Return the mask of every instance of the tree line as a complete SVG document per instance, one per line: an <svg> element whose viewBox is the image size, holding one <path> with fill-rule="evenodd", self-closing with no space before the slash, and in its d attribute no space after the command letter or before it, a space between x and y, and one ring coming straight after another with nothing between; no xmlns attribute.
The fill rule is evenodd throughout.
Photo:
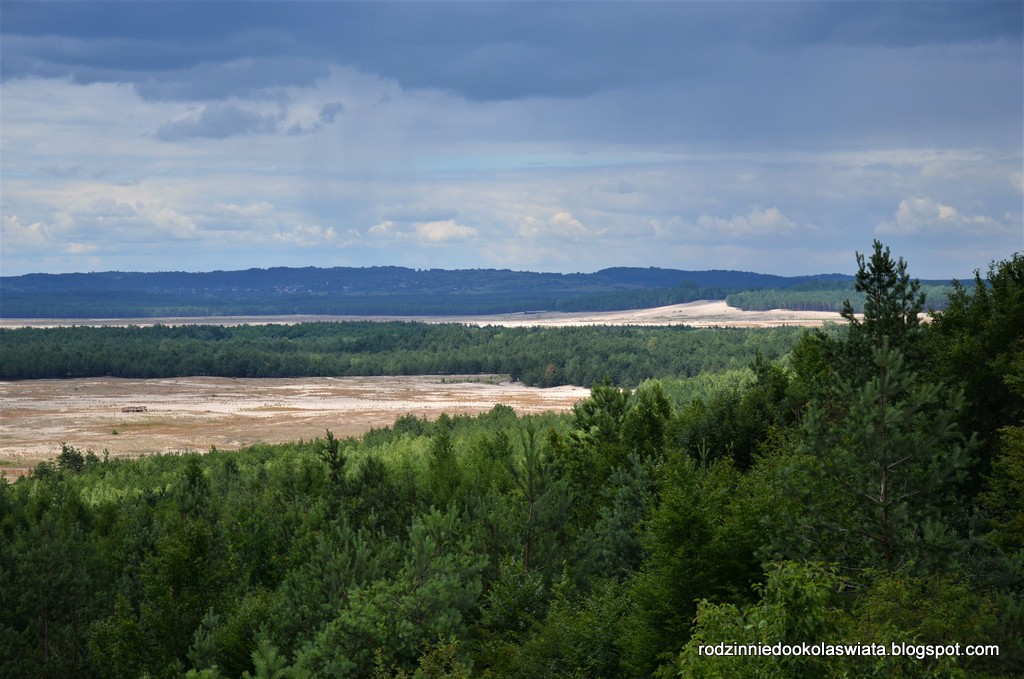
<svg viewBox="0 0 1024 679"><path fill-rule="evenodd" d="M338 315L435 315L500 313L545 310L588 311L626 309L712 297L720 299L728 292L769 286L784 287L820 277L786 277L735 271L683 271L670 269L621 267L590 273L559 274L487 269L453 270L388 267L279 268L197 273L181 272L101 272L0 277L4 294L3 315L9 317L106 318L315 314Z"/></svg>
<svg viewBox="0 0 1024 679"><path fill-rule="evenodd" d="M490 373L510 375L514 380L541 387L569 384L589 386L608 377L616 384L634 386L649 378L692 375L744 367L758 352L768 359L779 359L788 352L801 333L796 329L711 329L635 327L515 328L393 322L349 322L225 327L197 326L26 328L0 331L0 379L100 377L156 378L199 375L231 377L299 377Z"/></svg>
<svg viewBox="0 0 1024 679"><path fill-rule="evenodd" d="M856 289L854 282L828 281L813 281L786 288L768 288L730 292L724 297L729 305L745 310L760 311L779 309L840 312L848 300L857 314L863 312L865 297L864 293ZM949 294L953 291L952 285L933 283L921 285L921 291L926 294L929 309L943 309L947 306Z"/></svg>
<svg viewBox="0 0 1024 679"><path fill-rule="evenodd" d="M58 459L0 490L0 675L110 677L707 677L1010 677L1024 673L1024 349L1024 258L1016 254L967 286L955 284L948 308L928 324L919 323L924 297L903 263L878 244L858 259L857 288L866 295L863 319L844 307L851 324L839 332L805 331L784 362L758 355L741 371L641 382L634 390L599 381L569 415L520 416L504 405L480 416L404 417L359 439L322 438L283 445L116 460L65 444ZM710 657L700 647L719 644L891 644L998 644L999 656L886 655Z"/></svg>

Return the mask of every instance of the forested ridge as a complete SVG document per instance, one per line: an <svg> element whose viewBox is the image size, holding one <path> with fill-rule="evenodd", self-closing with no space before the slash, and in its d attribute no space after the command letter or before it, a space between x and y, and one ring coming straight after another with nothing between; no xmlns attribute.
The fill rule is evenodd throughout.
<svg viewBox="0 0 1024 679"><path fill-rule="evenodd" d="M611 268L592 273L565 274L486 269L458 270L421 270L395 267L276 268L197 273L183 272L103 272L0 277L0 313L3 317L116 318L223 315L228 316L310 314L329 315L428 315L479 314L546 310L569 311L600 311L642 308L707 299L721 299L731 292L770 287L779 289L807 282L827 280L848 281L851 277L838 274L790 277L733 271L688 271L654 268Z"/></svg>
<svg viewBox="0 0 1024 679"><path fill-rule="evenodd" d="M803 333L782 360L759 353L741 370L646 380L631 388L603 381L567 415L519 416L503 405L482 416L443 416L433 423L410 415L358 439L338 440L328 432L316 441L118 461L65 444L58 459L0 491L0 675L110 677L1008 677L1024 671L1024 256L1000 262L969 285L954 284L947 307L926 325L918 321L926 300L904 264L879 244L858 259L857 290L864 293L864 317L843 305L849 326ZM998 656L917 654L723 657L700 652L702 644L893 644L915 645L997 644Z"/></svg>

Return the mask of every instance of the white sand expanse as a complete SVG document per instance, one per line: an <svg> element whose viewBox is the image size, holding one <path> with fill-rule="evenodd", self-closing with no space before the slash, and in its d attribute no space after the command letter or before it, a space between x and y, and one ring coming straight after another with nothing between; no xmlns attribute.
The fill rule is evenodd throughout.
<svg viewBox="0 0 1024 679"><path fill-rule="evenodd" d="M361 435L371 428L389 425L397 418L409 413L433 419L441 413L482 413L503 402L521 413L568 410L578 400L589 396L589 389L574 387L539 389L502 381L495 376L365 377L275 379L245 379L202 377L145 380L112 378L0 382L0 472L12 477L26 473L38 461L55 458L64 442L83 450L108 451L114 456L132 456L185 450L236 449L257 442L274 443L321 437L327 428L340 437ZM611 325L737 327L819 326L826 322L845 323L839 313L783 310L743 311L720 301L701 301L647 309L607 312L545 312L466 316L267 316L117 319L0 319L0 328L86 326L108 326L285 324L366 320L464 324L477 326L544 327ZM125 406L146 406L145 413L122 413Z"/></svg>
<svg viewBox="0 0 1024 679"><path fill-rule="evenodd" d="M145 318L125 319L20 319L0 318L0 328L87 326L215 325L226 326L268 324L294 324L307 322L380 321L399 321L433 323L458 323L477 326L534 327L556 327L602 325L635 325L654 326L687 325L695 327L765 327L794 326L815 327L827 322L846 323L837 312L784 310L746 311L730 306L723 300L706 300L646 309L603 312L565 312L543 311L537 312L463 316L333 316L315 315Z"/></svg>
<svg viewBox="0 0 1024 679"><path fill-rule="evenodd" d="M112 456L131 456L189 450L234 449L258 442L275 443L322 437L329 428L337 437L358 436L372 428L390 425L401 415L412 414L433 419L442 413L484 413L498 403L509 405L521 414L548 411L564 412L590 393L588 389L570 386L542 389L509 382L500 376L367 377L254 379L203 377L152 379L94 378L0 382L0 474L19 477L40 461L55 458L64 442L82 450L109 451ZM147 412L123 413L122 407L145 406Z"/></svg>

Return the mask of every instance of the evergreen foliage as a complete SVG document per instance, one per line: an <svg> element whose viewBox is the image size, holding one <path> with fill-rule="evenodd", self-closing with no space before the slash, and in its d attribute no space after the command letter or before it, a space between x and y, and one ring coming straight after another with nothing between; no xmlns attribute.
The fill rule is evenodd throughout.
<svg viewBox="0 0 1024 679"><path fill-rule="evenodd" d="M568 384L589 386L608 377L614 384L635 386L647 379L694 376L747 366L758 351L769 361L783 357L800 336L799 328L768 329L656 327L479 328L453 324L351 322L225 327L210 326L88 327L0 330L0 379L57 379L75 377L103 377L149 378L204 375L231 377L261 377L500 374L530 385L546 387Z"/></svg>
<svg viewBox="0 0 1024 679"><path fill-rule="evenodd" d="M926 298L920 287L920 281L909 277L906 262L901 258L893 261L889 249L876 240L870 260L860 253L856 254L858 266L855 282L855 290L865 295L863 318L857 316L850 301L844 302L841 314L849 323L848 335L839 356L843 361L840 369L848 375L859 371L861 377L871 373L874 353L887 346L898 351L916 365L924 358L921 343L922 337L920 317Z"/></svg>
<svg viewBox="0 0 1024 679"><path fill-rule="evenodd" d="M329 431L316 441L113 460L66 444L28 477L0 485L0 676L23 677L637 677L1009 677L1024 674L1024 564L1021 324L1016 324L1019 258L993 266L989 282L962 292L932 326L914 322L920 299L903 266L876 244L874 257L859 259L874 306L848 330L805 334L785 360L756 352L726 374L638 381L635 391L601 380L571 414L519 416L505 405L479 416L449 415L432 422L411 415L357 439L337 439ZM999 656L713 656L701 651L702 644L999 644ZM955 378L935 357L965 362L983 350L986 363ZM980 449L992 450L990 467L970 463ZM1007 395L1008 400L984 404L985 390Z"/></svg>
<svg viewBox="0 0 1024 679"><path fill-rule="evenodd" d="M1000 427L1021 425L1024 420L1024 255L1015 254L1011 259L991 265L985 279L977 272L972 286L968 287L955 281L948 308L935 316L929 337L928 350L933 359L934 376L949 385L964 389L967 405L961 417L961 427L978 432L981 441L979 451L979 475L988 474L998 449Z"/></svg>

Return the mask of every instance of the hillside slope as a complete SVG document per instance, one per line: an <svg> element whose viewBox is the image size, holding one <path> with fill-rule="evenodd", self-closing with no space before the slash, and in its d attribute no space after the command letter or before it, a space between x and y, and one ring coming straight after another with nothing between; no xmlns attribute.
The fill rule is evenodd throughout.
<svg viewBox="0 0 1024 679"><path fill-rule="evenodd" d="M178 272L106 272L59 274L34 274L0 278L0 316L8 318L127 317L302 314L427 315L501 313L547 310L574 311L603 311L653 307L710 298L721 299L733 292L766 288L787 288L812 281L848 282L852 277L839 274L791 277L723 270L693 271L653 268L611 268L592 273L557 274L488 269L451 270L390 267L278 268L200 273Z"/></svg>

